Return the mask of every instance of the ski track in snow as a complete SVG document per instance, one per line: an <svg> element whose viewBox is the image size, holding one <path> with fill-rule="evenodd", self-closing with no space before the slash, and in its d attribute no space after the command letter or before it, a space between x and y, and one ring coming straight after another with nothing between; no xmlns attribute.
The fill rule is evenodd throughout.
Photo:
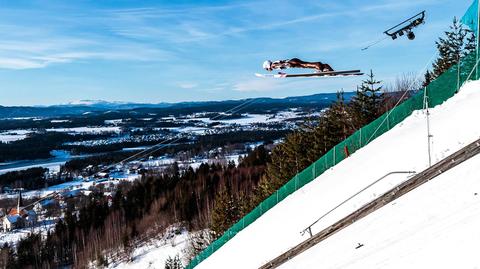
<svg viewBox="0 0 480 269"><path fill-rule="evenodd" d="M479 205L480 195L474 195L474 191L479 193L478 177L475 172L480 162L477 156L378 211L326 240L283 266L287 268L473 268L479 268L478 247L480 240L480 214ZM320 216L367 185L391 171L410 170L420 172L428 167L426 115L423 111L416 111L401 123L288 197L242 231L211 256L195 268L257 268L306 239L300 232ZM478 117L480 113L480 81L468 83L453 97L431 110L430 122L432 138L432 163L435 163L480 137L480 128ZM406 179L406 175L392 175L364 192L330 214L312 228L315 233L332 224ZM366 245L361 248L355 249L358 242Z"/></svg>

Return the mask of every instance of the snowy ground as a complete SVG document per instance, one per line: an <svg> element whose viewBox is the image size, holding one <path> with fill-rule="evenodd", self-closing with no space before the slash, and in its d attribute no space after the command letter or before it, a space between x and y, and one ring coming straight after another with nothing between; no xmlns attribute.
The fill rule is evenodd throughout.
<svg viewBox="0 0 480 269"><path fill-rule="evenodd" d="M177 234L168 233L162 238L156 239L149 243L135 249L132 256L134 261L128 263L124 262L120 264L112 264L109 268L129 269L140 268L145 269L150 268L161 269L165 268L165 262L169 257L174 258L177 254L182 259L184 249L186 249L188 237L189 233L185 230L181 230L181 233Z"/></svg>
<svg viewBox="0 0 480 269"><path fill-rule="evenodd" d="M53 128L47 129L47 131L52 132L63 132L75 134L82 133L96 134L105 133L120 133L121 129L121 127L76 127L74 128Z"/></svg>
<svg viewBox="0 0 480 269"><path fill-rule="evenodd" d="M139 179L142 175L134 174L129 175L121 173L117 174L111 174L112 179L108 179L95 181L84 181L79 179L64 183L47 187L43 189L28 191L22 193L22 196L28 198L39 197L43 197L54 192L70 191L79 190L88 190L89 187L99 183L108 185L111 184L117 184L123 180L132 181ZM19 196L16 194L0 194L0 199L11 198L15 198Z"/></svg>
<svg viewBox="0 0 480 269"><path fill-rule="evenodd" d="M416 111L400 124L328 171L287 198L237 235L206 260L199 264L197 268L257 268L307 238L300 235L300 231L326 212L364 187L391 171L408 170L421 171L428 167L426 115L423 111ZM480 124L477 124L480 113L480 82L471 82L462 88L459 93L443 104L431 110L430 125L433 136L432 149L433 164L480 137ZM376 197L395 185L407 179L407 176L390 176L379 184L375 185L334 212L313 227L314 233L330 225ZM469 218L466 213L463 219L455 219L456 212L445 212L452 217L431 213L430 217L440 222L434 229L444 228L449 232L452 222L471 221L466 227L470 228L477 224L479 216L474 213ZM471 189L468 193L452 191L451 197L473 194ZM401 232L403 237L409 237L414 232L408 229ZM351 247L355 247L356 239L345 242ZM461 247L466 255L473 250L468 247ZM409 213L397 217L407 220ZM434 233L427 230L421 237ZM459 184L463 184L462 178L455 178ZM364 236L357 240L368 242ZM386 240L383 245L394 244ZM465 268L461 266L452 266L448 268ZM477 257L477 266L480 266L480 261ZM474 230L471 236L478 235ZM421 248L423 246L416 246L411 249ZM291 268L310 268L300 266ZM425 188L431 188L429 182ZM330 258L331 253L324 256ZM370 268L364 266L354 268ZM451 237L457 237L454 233ZM395 259L401 260L400 256ZM435 255L432 251L431 256Z"/></svg>
<svg viewBox="0 0 480 269"><path fill-rule="evenodd" d="M29 164L23 165L10 168L0 169L0 174L3 174L14 171L30 169L30 168L41 167L49 169L52 172L57 172L60 170L60 166L65 164L65 161L46 161L48 162Z"/></svg>
<svg viewBox="0 0 480 269"><path fill-rule="evenodd" d="M177 127L159 128L155 128L159 130L166 129L167 129L174 132L188 133L192 134L203 135L207 133L210 129L211 128L199 127L189 126L187 127Z"/></svg>
<svg viewBox="0 0 480 269"><path fill-rule="evenodd" d="M121 133L121 127L87 127L65 128L51 128L46 131L53 132L63 132L73 134L80 134L84 133L89 134L114 133ZM0 142L11 142L25 139L28 136L26 135L35 131L29 130L9 130L7 131L0 132ZM62 122L66 122L69 120L53 120L50 122L55 123Z"/></svg>
<svg viewBox="0 0 480 269"><path fill-rule="evenodd" d="M50 153L53 157L49 159L26 160L10 162L11 163L0 163L0 175L9 172L28 169L30 168L39 167L48 168L50 172L57 172L60 170L60 166L74 157L83 157L81 156L71 156L69 152L61 150L54 150ZM87 154L83 156L88 156Z"/></svg>
<svg viewBox="0 0 480 269"><path fill-rule="evenodd" d="M46 235L48 231L50 231L54 229L55 225L55 221L52 219L49 220L39 221L35 227L31 228L27 228L17 229L13 231L7 232L1 232L0 235L0 245L2 246L6 243L7 243L11 246L12 245L16 245L17 242L22 239L26 237L31 233L40 233L40 232L44 235Z"/></svg>
<svg viewBox="0 0 480 269"><path fill-rule="evenodd" d="M219 126L215 126L215 128L224 128L224 125L234 125L249 126L253 124L266 123L275 123L299 117L300 113L292 111L282 111L275 114L252 114L248 113L242 114L242 118L234 119L222 119L223 115L218 116L211 119L207 117L202 117L202 115L195 115L198 117L184 119L183 122L188 123L192 121L199 121L205 124L209 124L215 122L219 122L223 124ZM176 128L164 128L175 131L187 133L203 134L211 128L197 127L184 127L180 128L174 127Z"/></svg>
<svg viewBox="0 0 480 269"><path fill-rule="evenodd" d="M32 132L33 131L25 130L8 130L10 131L0 132L0 142L7 143L25 139L27 136L27 134Z"/></svg>
<svg viewBox="0 0 480 269"><path fill-rule="evenodd" d="M119 124L123 122L123 119L116 119L112 120L105 120L104 123L107 124L115 125Z"/></svg>
<svg viewBox="0 0 480 269"><path fill-rule="evenodd" d="M480 182L478 174L480 166L480 154L470 160L441 175L427 184L393 202L343 230L289 261L279 268L434 268L480 268L479 244L480 240ZM355 249L358 243L364 244L363 248Z"/></svg>
<svg viewBox="0 0 480 269"><path fill-rule="evenodd" d="M208 118L194 118L194 120L198 120L202 121L206 123L219 122L226 124L236 124L240 125L245 126L257 123L269 123L278 122L297 117L299 116L296 112L288 111L283 111L276 114L251 114L247 113L243 115L244 117L237 119L222 119L222 115L212 120Z"/></svg>
<svg viewBox="0 0 480 269"><path fill-rule="evenodd" d="M61 123L72 122L69 120L64 119L62 120L52 120L49 122L54 123Z"/></svg>

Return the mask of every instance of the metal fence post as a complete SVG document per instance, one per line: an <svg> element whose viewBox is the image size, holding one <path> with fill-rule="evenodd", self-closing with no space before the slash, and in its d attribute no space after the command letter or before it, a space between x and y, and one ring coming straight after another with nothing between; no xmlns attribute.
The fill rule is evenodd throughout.
<svg viewBox="0 0 480 269"><path fill-rule="evenodd" d="M360 128L359 130L360 134L359 144L360 142L359 147L360 149L362 146L362 129L364 128Z"/></svg>
<svg viewBox="0 0 480 269"><path fill-rule="evenodd" d="M336 146L334 146L333 149L333 166L337 165L336 164Z"/></svg>
<svg viewBox="0 0 480 269"><path fill-rule="evenodd" d="M460 87L460 74L461 62L460 55L458 56L457 71L457 84L456 91L457 93Z"/></svg>
<svg viewBox="0 0 480 269"><path fill-rule="evenodd" d="M390 130L389 115L391 114L387 111L386 117L387 125L387 131Z"/></svg>
<svg viewBox="0 0 480 269"><path fill-rule="evenodd" d="M480 21L480 1L477 1L477 9L476 28L477 32L476 33L476 52L475 59L477 63L478 61L479 57L480 35L480 31L479 27ZM475 67L475 80L478 80L479 76L478 75L478 66Z"/></svg>

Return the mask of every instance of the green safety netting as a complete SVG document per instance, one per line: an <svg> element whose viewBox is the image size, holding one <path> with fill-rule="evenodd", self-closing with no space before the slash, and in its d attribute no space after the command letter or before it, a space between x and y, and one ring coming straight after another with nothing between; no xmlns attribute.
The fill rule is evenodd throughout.
<svg viewBox="0 0 480 269"><path fill-rule="evenodd" d="M454 95L466 80L475 78L475 65L477 61L476 53L474 52L463 58L460 63L452 67L433 81L424 89L418 91L410 98L364 127L358 130L348 138L337 145L320 158L294 177L230 228L220 237L194 258L186 268L193 268L211 255L231 239L239 232L252 223L266 212L288 196L320 175L328 169L332 167L346 158L345 148L351 154L368 144L373 140L391 129L410 115L414 111L424 108L426 98L429 107L433 107L442 103ZM478 14L478 0L475 0L464 17L475 16ZM468 25L470 28L476 27L478 21L475 18L474 22Z"/></svg>
<svg viewBox="0 0 480 269"><path fill-rule="evenodd" d="M476 42L477 46L477 51L476 49L477 56L480 55L478 51L479 47L479 39L480 35L479 30L480 30L478 26L479 24L479 0L474 0L465 13L461 19L461 22L465 25L469 27L475 34L477 38ZM480 73L479 71L478 73L478 68L476 68L473 73L473 77L478 80ZM475 58L476 61L479 58Z"/></svg>
<svg viewBox="0 0 480 269"><path fill-rule="evenodd" d="M477 34L478 16L478 0L474 0L472 4L469 7L462 18L461 17L461 22L466 25L473 31Z"/></svg>

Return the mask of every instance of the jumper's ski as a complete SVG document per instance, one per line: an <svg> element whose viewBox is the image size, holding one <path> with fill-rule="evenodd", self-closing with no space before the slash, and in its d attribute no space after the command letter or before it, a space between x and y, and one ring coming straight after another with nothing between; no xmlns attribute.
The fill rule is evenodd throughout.
<svg viewBox="0 0 480 269"><path fill-rule="evenodd" d="M319 72L313 73L293 74L281 73L281 72L277 74L263 74L255 73L256 77L269 78L278 78L299 77L337 77L352 76L356 76L363 75L360 70L350 70L348 71L339 71Z"/></svg>

